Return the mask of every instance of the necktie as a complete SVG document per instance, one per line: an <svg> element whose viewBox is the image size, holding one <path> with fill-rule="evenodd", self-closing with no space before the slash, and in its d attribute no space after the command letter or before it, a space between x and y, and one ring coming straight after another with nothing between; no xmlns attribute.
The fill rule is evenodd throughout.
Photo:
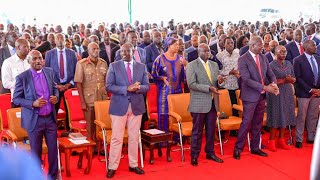
<svg viewBox="0 0 320 180"><path fill-rule="evenodd" d="M209 66L209 62L204 63L205 66L204 66L207 74L211 83L212 83L211 71L210 70Z"/></svg>
<svg viewBox="0 0 320 180"><path fill-rule="evenodd" d="M60 51L60 56L59 60L60 68L60 79L64 79L64 62L63 55L63 51Z"/></svg>
<svg viewBox="0 0 320 180"><path fill-rule="evenodd" d="M106 52L108 57L109 62L110 62L111 56L111 49L110 45L106 45L105 48L106 48Z"/></svg>
<svg viewBox="0 0 320 180"><path fill-rule="evenodd" d="M259 59L259 55L257 55L256 54L255 59L257 66L261 79L261 84L264 85L264 80L262 74L260 63ZM264 90L263 89L262 93L266 92Z"/></svg>
<svg viewBox="0 0 320 180"><path fill-rule="evenodd" d="M308 40L311 40L311 36L312 38L311 34L309 37L308 35Z"/></svg>
<svg viewBox="0 0 320 180"><path fill-rule="evenodd" d="M80 47L79 45L79 49L78 52L81 57L82 54L81 45Z"/></svg>
<svg viewBox="0 0 320 180"><path fill-rule="evenodd" d="M137 50L135 50L134 53L134 57L136 61L137 62L141 62L139 54Z"/></svg>
<svg viewBox="0 0 320 180"><path fill-rule="evenodd" d="M304 50L301 43L299 43L300 53L301 54L305 53L304 52Z"/></svg>
<svg viewBox="0 0 320 180"><path fill-rule="evenodd" d="M317 66L315 62L314 63L314 59L312 55L310 59L311 60L313 75L314 75L315 85L317 84L318 80L318 74L317 67L315 66Z"/></svg>
<svg viewBox="0 0 320 180"><path fill-rule="evenodd" d="M132 84L132 78L131 74L130 63L127 63L127 66L126 71L129 84Z"/></svg>

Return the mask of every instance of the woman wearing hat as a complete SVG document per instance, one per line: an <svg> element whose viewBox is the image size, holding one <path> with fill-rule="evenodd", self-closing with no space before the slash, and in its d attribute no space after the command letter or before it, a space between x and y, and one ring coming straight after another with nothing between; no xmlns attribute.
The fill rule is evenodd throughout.
<svg viewBox="0 0 320 180"><path fill-rule="evenodd" d="M185 67L187 62L182 56L178 54L179 48L179 43L177 39L170 37L165 40L165 49L168 50L164 53L159 55L156 59L153 64L152 71L151 73L154 79L157 86L157 96L158 118L158 129L165 130L163 131L168 131L168 123L169 119L168 112L168 105L167 96L170 94L175 94L182 93L183 91L182 85L185 81Z"/></svg>

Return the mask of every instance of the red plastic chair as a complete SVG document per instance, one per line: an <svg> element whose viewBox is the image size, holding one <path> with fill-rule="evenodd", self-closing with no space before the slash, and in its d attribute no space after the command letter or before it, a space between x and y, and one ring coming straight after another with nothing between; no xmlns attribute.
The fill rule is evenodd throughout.
<svg viewBox="0 0 320 180"><path fill-rule="evenodd" d="M11 108L11 94L9 93L5 93L7 94L0 94L0 144L2 144L8 142L8 137L10 136L7 136L6 130L8 130L8 125L7 110Z"/></svg>
<svg viewBox="0 0 320 180"><path fill-rule="evenodd" d="M150 84L150 89L147 94L147 101L146 99L147 105L148 122L148 126L149 128L150 124L157 126L158 120L157 100L157 86L154 84Z"/></svg>
<svg viewBox="0 0 320 180"><path fill-rule="evenodd" d="M65 121L66 119L66 109L64 105L64 99L61 99L60 105L57 115L57 119L58 123L60 123L64 122L64 127L66 127Z"/></svg>
<svg viewBox="0 0 320 180"><path fill-rule="evenodd" d="M83 112L81 108L81 103L77 88L73 88L68 90L64 93L64 95L67 107L68 112L69 124L71 130L75 130L77 132L82 132L86 131L86 121L85 121Z"/></svg>

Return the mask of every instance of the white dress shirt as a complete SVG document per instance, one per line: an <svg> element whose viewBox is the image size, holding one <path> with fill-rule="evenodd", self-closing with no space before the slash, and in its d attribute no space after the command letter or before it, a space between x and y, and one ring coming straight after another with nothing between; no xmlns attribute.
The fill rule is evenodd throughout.
<svg viewBox="0 0 320 180"><path fill-rule="evenodd" d="M13 56L15 53L15 47L13 47L8 44L6 45L8 46L11 56Z"/></svg>
<svg viewBox="0 0 320 180"><path fill-rule="evenodd" d="M27 59L22 60L16 55L18 54L14 54L14 55L4 61L2 67L1 71L3 87L7 89L10 89L11 93L11 99L12 99L14 91L15 84L16 80L16 76L28 69L30 68L30 64L28 63Z"/></svg>

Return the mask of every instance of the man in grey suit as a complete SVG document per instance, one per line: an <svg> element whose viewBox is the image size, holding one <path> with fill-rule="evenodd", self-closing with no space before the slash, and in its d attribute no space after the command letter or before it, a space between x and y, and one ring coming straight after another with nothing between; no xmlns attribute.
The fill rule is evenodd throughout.
<svg viewBox="0 0 320 180"><path fill-rule="evenodd" d="M128 147L129 167L129 171L134 172L137 174L144 174L144 171L138 167L138 140L142 114L146 112L143 94L146 94L149 89L149 83L146 66L143 64L133 60L133 45L129 43L124 43L121 48L121 52L122 60L111 63L108 72L106 82L106 90L112 93L109 111L112 122L112 134L110 146L110 155L108 169L107 178L112 178L114 175L116 170L119 166L124 133L126 125L128 130Z"/></svg>
<svg viewBox="0 0 320 180"><path fill-rule="evenodd" d="M190 103L188 109L192 116L193 120L192 136L191 151L191 163L194 167L198 165L198 159L201 149L203 127L205 124L206 132L206 147L205 145L206 158L215 161L219 163L223 163L223 160L217 157L214 152L214 136L215 132L218 102L218 88L217 90L218 80L220 84L223 82L223 78L218 75L219 71L218 65L214 61L209 61L210 51L210 47L206 44L203 43L199 45L198 50L199 58L193 61L187 65L186 75L187 79L188 86L190 90ZM214 94L214 98L212 100L212 94Z"/></svg>
<svg viewBox="0 0 320 180"><path fill-rule="evenodd" d="M240 159L240 154L243 149L246 139L248 133L251 128L252 135L252 139L250 144L251 148L251 154L255 154L261 156L268 156L265 152L261 151L259 147L260 138L262 126L263 116L265 109L265 102L266 92L277 94L280 92L276 84L277 82L276 78L274 74L269 65L268 59L265 55L261 54L263 45L262 44L262 39L257 36L250 39L249 44L249 51L239 58L238 64L238 68L240 73L241 90L241 94L240 96L243 102L243 115L242 122L240 128L238 132L238 137L234 148L234 152L233 157L238 160Z"/></svg>

